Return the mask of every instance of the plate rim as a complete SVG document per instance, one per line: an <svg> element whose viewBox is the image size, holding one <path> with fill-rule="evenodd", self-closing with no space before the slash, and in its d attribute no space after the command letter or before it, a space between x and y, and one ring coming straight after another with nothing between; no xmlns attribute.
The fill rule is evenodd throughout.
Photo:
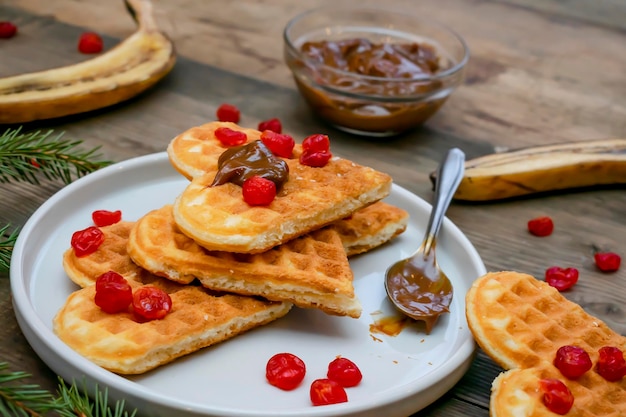
<svg viewBox="0 0 626 417"><path fill-rule="evenodd" d="M412 381L406 385L406 390L385 395L382 399L377 396L374 400L355 404L341 404L337 406L313 407L305 413L291 410L253 411L219 408L196 404L170 397L161 398L152 390L136 382L107 371L81 356L68 346L61 342L58 346L52 342L59 339L46 325L35 309L28 290L22 267L28 241L32 238L32 232L48 210L76 190L93 182L97 182L122 171L126 172L167 161L167 152L163 151L126 159L100 169L75 180L60 189L38 207L27 220L22 228L14 246L10 268L10 280L13 308L20 327L31 347L46 364L58 374L62 376L56 365L51 363L54 357L76 356L77 361L68 365L81 371L88 385L105 385L111 390L129 395L141 402L146 402L154 405L190 411L193 415L233 417L308 416L312 417L321 416L328 417L346 415L355 415L388 406L411 397L429 388L435 383L440 383L460 370L460 376L445 388L442 394L452 388L469 367L476 347L475 341L471 336L462 342L460 347L437 371L425 375L424 380L437 379L427 386L417 385ZM444 227L451 230L458 242L468 253L475 262L475 266L482 274L486 273L486 267L478 252L469 239L451 220L446 217ZM429 208L430 204L417 195L393 182L391 193L398 193L400 197ZM35 348L35 341L45 346L48 351L42 346ZM13 257L18 258L13 263ZM433 401L441 396L437 395ZM127 399L126 403L133 403Z"/></svg>

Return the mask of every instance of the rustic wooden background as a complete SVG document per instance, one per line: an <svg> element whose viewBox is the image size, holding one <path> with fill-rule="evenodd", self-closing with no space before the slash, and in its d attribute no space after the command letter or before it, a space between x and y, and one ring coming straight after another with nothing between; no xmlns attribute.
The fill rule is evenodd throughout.
<svg viewBox="0 0 626 417"><path fill-rule="evenodd" d="M465 82L439 113L423 127L391 140L369 141L334 130L317 120L302 102L283 63L281 31L288 19L302 10L336 1L299 2L295 0L236 1L154 0L158 20L174 41L180 57L172 73L155 89L127 103L78 117L33 124L27 128L54 128L65 133L68 138L84 140L87 147L100 146L105 157L116 160L163 150L171 138L182 130L214 118L215 107L227 101L239 106L243 113L242 124L252 126L269 117L280 117L287 131L298 137L324 130L332 136L334 150L341 155L390 173L398 183L429 201L433 193L428 176L449 146L460 146L470 158L498 150L547 143L606 138L626 137L626 2L622 0L394 0L384 4L412 9L450 25L466 38L472 53ZM580 283L566 295L626 335L626 268L609 276L596 271L592 262L593 245L626 255L626 194L623 187L558 194L514 201L485 204L453 204L448 214L476 246L489 270L516 269L541 277L548 265L577 266L581 272ZM0 77L72 63L85 58L75 51L76 38L86 28L103 33L108 48L133 31L134 26L121 1L71 0L1 0L0 19L17 22L20 36L0 43ZM454 389L418 416L487 416L490 383L501 370L480 351L470 371ZM19 331L12 312L8 277L0 277L0 360L32 374L35 383L54 389L57 379L34 354ZM49 183L36 187L23 184L0 185L0 225L9 222L19 227L61 184ZM542 214L554 217L558 233L544 239L531 238L525 230L526 220Z"/></svg>

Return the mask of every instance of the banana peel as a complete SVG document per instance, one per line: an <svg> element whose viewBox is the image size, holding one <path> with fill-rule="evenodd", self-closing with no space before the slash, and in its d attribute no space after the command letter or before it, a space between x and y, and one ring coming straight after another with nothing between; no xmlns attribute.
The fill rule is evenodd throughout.
<svg viewBox="0 0 626 417"><path fill-rule="evenodd" d="M626 139L605 139L538 146L491 154L466 161L464 176L454 196L454 200L478 202L501 200L554 191L620 184L626 184ZM436 172L429 174L434 186L436 180Z"/></svg>
<svg viewBox="0 0 626 417"><path fill-rule="evenodd" d="M151 87L164 77L174 66L176 58L175 48L170 39L156 26L150 0L125 0L126 6L137 24L137 30L110 50L83 62L42 71L0 78L0 124L20 123L53 118L81 113L102 108L130 99Z"/></svg>

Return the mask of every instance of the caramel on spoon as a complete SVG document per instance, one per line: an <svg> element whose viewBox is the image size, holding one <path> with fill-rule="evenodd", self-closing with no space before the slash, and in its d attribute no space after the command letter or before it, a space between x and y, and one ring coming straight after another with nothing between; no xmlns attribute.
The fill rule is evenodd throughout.
<svg viewBox="0 0 626 417"><path fill-rule="evenodd" d="M453 289L450 281L440 268L435 257L436 238L444 218L445 213L464 174L465 155L460 149L454 148L449 150L439 168L437 175L438 180L435 185L435 198L424 238L418 250L408 258L397 262L388 268L385 279L385 288L389 298L396 307L406 315L413 319L425 322L426 332L430 333L436 321L440 314L449 312L449 308L453 295Z"/></svg>

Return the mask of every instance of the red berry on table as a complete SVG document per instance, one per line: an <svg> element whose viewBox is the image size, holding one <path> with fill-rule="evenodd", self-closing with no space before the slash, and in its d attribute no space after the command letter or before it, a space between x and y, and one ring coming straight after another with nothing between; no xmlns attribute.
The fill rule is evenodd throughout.
<svg viewBox="0 0 626 417"><path fill-rule="evenodd" d="M108 226L117 223L121 220L122 214L120 210L113 211L103 210L97 210L92 213L92 219L95 225L100 227Z"/></svg>
<svg viewBox="0 0 626 417"><path fill-rule="evenodd" d="M231 129L227 127L221 127L216 129L214 133L217 139L225 146L236 146L244 144L247 140L247 136L245 132L240 131Z"/></svg>
<svg viewBox="0 0 626 417"><path fill-rule="evenodd" d="M246 203L253 206L268 205L275 199L277 191L276 184L272 181L259 176L252 176L244 182L242 188L243 198Z"/></svg>
<svg viewBox="0 0 626 417"><path fill-rule="evenodd" d="M269 130L278 133L282 133L282 125L279 119L277 118L273 118L268 120L262 121L258 124L258 130L261 131Z"/></svg>
<svg viewBox="0 0 626 417"><path fill-rule="evenodd" d="M327 378L337 382L344 387L352 387L358 385L362 379L362 373L355 363L348 359L339 357L330 362L328 367Z"/></svg>
<svg viewBox="0 0 626 417"><path fill-rule="evenodd" d="M111 314L122 312L127 310L133 299L132 289L125 278L121 275L113 271L108 271L97 278L95 286L96 290L95 297L95 304L105 312Z"/></svg>
<svg viewBox="0 0 626 417"><path fill-rule="evenodd" d="M172 307L172 301L169 295L164 291L158 288L149 286L144 286L134 291L132 303L134 312L137 317L142 320L150 320L161 319L165 317Z"/></svg>
<svg viewBox="0 0 626 417"><path fill-rule="evenodd" d="M568 387L561 381L557 379L546 378L539 381L539 387L543 395L542 401L547 408L554 413L561 415L564 415L569 412L573 405L574 401L574 397Z"/></svg>
<svg viewBox="0 0 626 417"><path fill-rule="evenodd" d="M11 22L7 21L0 21L0 39L7 39L11 38L16 35L17 31L17 26Z"/></svg>
<svg viewBox="0 0 626 417"><path fill-rule="evenodd" d="M617 347L606 346L599 349L599 355L595 370L600 375L607 380L611 382L615 382L620 380L626 376L626 361L623 352Z"/></svg>
<svg viewBox="0 0 626 417"><path fill-rule="evenodd" d="M566 345L561 347L557 350L553 365L558 368L565 377L569 379L576 379L580 377L585 373L592 368L593 364L589 355L585 350L577 346Z"/></svg>
<svg viewBox="0 0 626 417"><path fill-rule="evenodd" d="M266 378L270 384L284 390L294 390L302 381L306 373L306 368L305 364L300 358L293 354L289 353L278 353L270 358L266 365Z"/></svg>
<svg viewBox="0 0 626 417"><path fill-rule="evenodd" d="M603 272L614 272L618 270L620 266L621 262L621 257L615 253L611 252L598 252L594 254L594 260L597 267Z"/></svg>
<svg viewBox="0 0 626 417"><path fill-rule="evenodd" d="M103 41L99 34L92 32L85 32L80 35L78 46L78 51L84 54L95 54L101 52L103 49Z"/></svg>
<svg viewBox="0 0 626 417"><path fill-rule="evenodd" d="M77 257L83 257L95 252L104 240L104 234L97 226L92 226L85 229L74 232L71 239L71 247L73 248L74 252Z"/></svg>
<svg viewBox="0 0 626 417"><path fill-rule="evenodd" d="M541 237L549 236L553 232L554 228L554 224L551 218L546 216L542 216L544 217L539 217L529 220L527 225L530 233L536 236Z"/></svg>
<svg viewBox="0 0 626 417"><path fill-rule="evenodd" d="M227 122L238 123L240 119L240 110L236 106L226 103L219 106L216 112L216 116L219 121L223 122Z"/></svg>
<svg viewBox="0 0 626 417"><path fill-rule="evenodd" d="M578 280L579 276L579 271L575 268L563 268L556 266L554 266L547 269L545 273L545 281L551 286L555 288L560 291L564 291L570 288L575 285Z"/></svg>
<svg viewBox="0 0 626 417"><path fill-rule="evenodd" d="M290 135L278 133L270 130L264 130L261 134L260 138L263 143L271 150L274 155L285 158L290 158L292 155L293 149L295 145L295 141Z"/></svg>

